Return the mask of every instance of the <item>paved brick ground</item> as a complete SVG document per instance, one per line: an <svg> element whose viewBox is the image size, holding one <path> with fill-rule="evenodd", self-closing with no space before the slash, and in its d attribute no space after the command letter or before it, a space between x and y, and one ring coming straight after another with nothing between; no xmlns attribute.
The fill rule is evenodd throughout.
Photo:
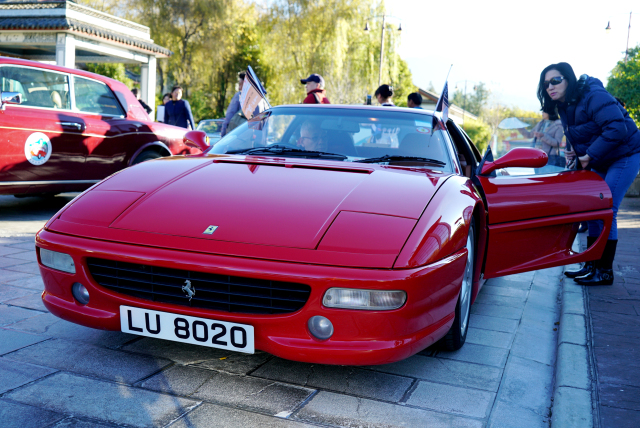
<svg viewBox="0 0 640 428"><path fill-rule="evenodd" d="M430 348L402 362L380 366L346 367L289 362L260 352L250 356L82 327L59 319L48 313L38 298L43 288L35 259L32 226L44 223L35 209L19 215L26 207L15 203L0 198L0 425L4 428L149 426L160 427L292 427L315 426L385 427L548 427L555 366L562 267L489 280L473 307L467 343L458 352L444 352Z"/></svg>
<svg viewBox="0 0 640 428"><path fill-rule="evenodd" d="M588 306L592 330L592 348L597 370L597 381L596 385L600 427L605 428L637 428L640 424L640 198L625 198L618 214L619 243L614 265L615 280L613 286L588 287Z"/></svg>

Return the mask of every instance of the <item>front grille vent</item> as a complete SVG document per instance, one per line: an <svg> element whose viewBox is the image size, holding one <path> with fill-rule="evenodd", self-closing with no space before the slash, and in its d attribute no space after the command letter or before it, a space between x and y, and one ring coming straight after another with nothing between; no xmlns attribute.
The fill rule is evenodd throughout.
<svg viewBox="0 0 640 428"><path fill-rule="evenodd" d="M87 259L90 273L96 282L107 289L123 294L156 302L168 303L197 308L202 308L237 313L270 314L279 314L295 312L303 307L309 297L311 289L308 285L242 277L229 276L175 269L94 258ZM190 301L182 287L187 284L187 279L196 293Z"/></svg>

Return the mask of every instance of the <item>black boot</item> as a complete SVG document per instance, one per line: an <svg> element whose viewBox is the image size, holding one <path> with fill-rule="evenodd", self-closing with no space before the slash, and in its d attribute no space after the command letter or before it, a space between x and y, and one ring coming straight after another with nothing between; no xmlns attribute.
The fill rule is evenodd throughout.
<svg viewBox="0 0 640 428"><path fill-rule="evenodd" d="M577 270L569 271L565 271L564 274L569 278L575 278L579 276L583 276L591 273L594 269L594 261L585 262L585 263L581 269ZM589 236L587 238L587 248L591 247L598 238Z"/></svg>
<svg viewBox="0 0 640 428"><path fill-rule="evenodd" d="M614 276L612 267L618 240L608 240L605 247L602 258L597 264L594 274L588 278L584 277L576 278L575 280L577 284L586 286L607 285L612 285L614 280Z"/></svg>
<svg viewBox="0 0 640 428"><path fill-rule="evenodd" d="M596 266L596 261L589 261L584 263L584 265L581 269L573 271L565 271L564 273L567 277L572 278L575 280L578 278L582 278L588 276L593 275Z"/></svg>

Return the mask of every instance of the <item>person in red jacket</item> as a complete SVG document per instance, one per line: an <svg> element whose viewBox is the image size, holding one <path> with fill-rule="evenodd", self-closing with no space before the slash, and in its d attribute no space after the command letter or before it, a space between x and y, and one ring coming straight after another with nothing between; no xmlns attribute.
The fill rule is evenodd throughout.
<svg viewBox="0 0 640 428"><path fill-rule="evenodd" d="M306 79L301 79L301 83L304 84L307 92L307 96L303 101L304 104L330 104L329 100L326 96L326 92L324 89L324 80L321 75L316 74L312 74Z"/></svg>

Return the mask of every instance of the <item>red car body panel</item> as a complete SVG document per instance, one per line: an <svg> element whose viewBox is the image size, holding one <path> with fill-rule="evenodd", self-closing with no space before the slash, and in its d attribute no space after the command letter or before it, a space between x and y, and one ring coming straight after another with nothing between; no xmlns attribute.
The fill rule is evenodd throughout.
<svg viewBox="0 0 640 428"><path fill-rule="evenodd" d="M567 171L559 174L528 177L478 177L488 203L489 243L485 268L485 278L495 277L598 258L603 251L612 222L612 196L608 186L594 171ZM596 219L604 221L605 228L597 242L584 253L574 253L570 248L577 232L576 226L579 222Z"/></svg>
<svg viewBox="0 0 640 428"><path fill-rule="evenodd" d="M308 159L228 155L201 155L167 158L141 164L117 173L84 193L53 217L36 236L36 247L68 254L75 260L75 275L40 266L45 285L42 301L53 314L76 323L109 330L120 330L120 306L129 306L224 321L253 325L256 348L287 359L328 364L383 364L406 358L443 337L452 325L467 258L466 242L472 221L476 225L476 249L472 296L474 300L485 278L585 260L598 255L597 248L578 255L570 251L579 220L597 218L605 220L605 237L611 225L611 195L605 182L591 172L551 174L533 177L464 177L457 166L452 173L419 168ZM87 258L97 258L140 265L310 285L311 293L302 308L288 314L266 315L236 313L158 302L122 294L99 285L89 271ZM377 311L326 308L321 302L326 291L333 287L378 290L404 290L408 299L400 309ZM307 321L316 314L329 318L335 327L333 337L319 342L308 332ZM71 284L81 282L92 297L89 303L81 306L71 295ZM211 236L202 233L211 225L219 226ZM575 196L555 196L570 189Z"/></svg>
<svg viewBox="0 0 640 428"><path fill-rule="evenodd" d="M116 97L125 113L125 117L110 117L99 114L71 110L7 104L0 112L0 194L54 193L84 190L92 184L128 166L143 149L153 147L163 156L182 154L199 153L199 150L185 146L182 140L186 129L153 122L142 108L130 90L121 82L89 72L20 59L0 57L0 67L9 66L52 71L66 75L88 78L106 84ZM27 138L35 132L45 133L51 143L51 156L43 165L33 165L25 157L24 148Z"/></svg>

